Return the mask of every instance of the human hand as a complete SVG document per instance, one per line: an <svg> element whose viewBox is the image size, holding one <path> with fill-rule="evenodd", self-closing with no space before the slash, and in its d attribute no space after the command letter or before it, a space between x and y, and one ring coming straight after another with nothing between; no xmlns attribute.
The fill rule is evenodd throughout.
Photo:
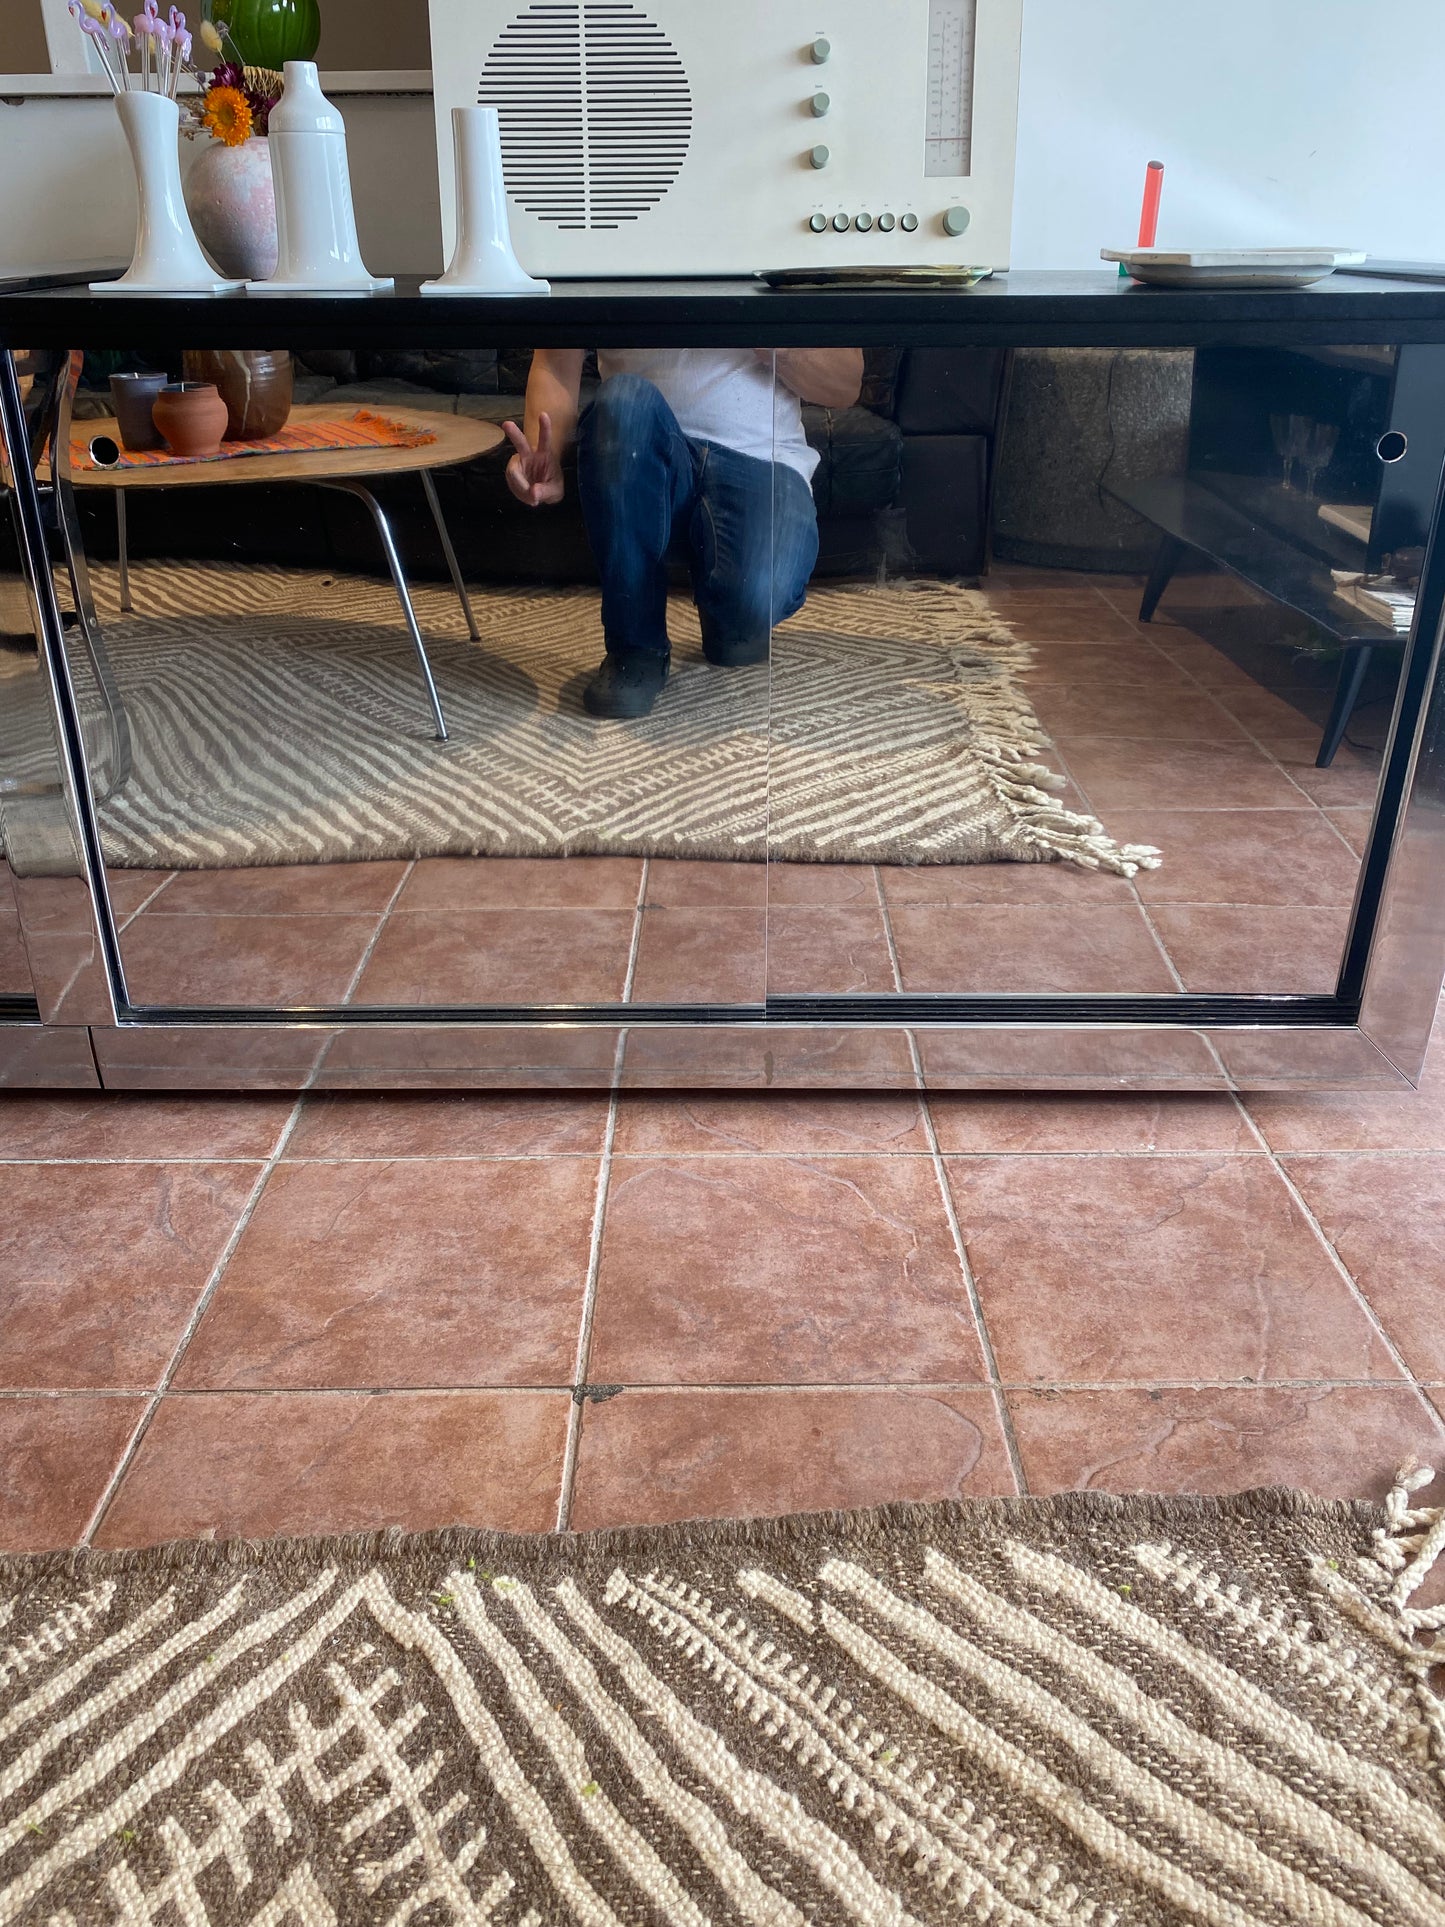
<svg viewBox="0 0 1445 1927"><path fill-rule="evenodd" d="M538 418L537 442L534 447L519 424L509 420L503 424L504 431L516 451L507 463L506 478L510 491L527 506L551 505L563 501L564 489L560 458L554 450L551 417L543 411Z"/></svg>

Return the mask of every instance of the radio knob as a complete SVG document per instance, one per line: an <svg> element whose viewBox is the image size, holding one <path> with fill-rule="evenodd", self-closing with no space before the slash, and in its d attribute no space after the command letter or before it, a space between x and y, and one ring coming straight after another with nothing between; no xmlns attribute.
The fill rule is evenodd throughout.
<svg viewBox="0 0 1445 1927"><path fill-rule="evenodd" d="M914 232L918 226L918 217L916 213L910 211L903 214L900 220L900 225L903 231L910 233Z"/></svg>
<svg viewBox="0 0 1445 1927"><path fill-rule="evenodd" d="M817 65L825 64L829 60L831 53L831 44L827 38L820 36L813 41L809 49L809 55L812 62Z"/></svg>
<svg viewBox="0 0 1445 1927"><path fill-rule="evenodd" d="M968 227L970 220L969 210L961 206L955 206L946 210L942 218L942 223L945 233L953 237L961 236Z"/></svg>
<svg viewBox="0 0 1445 1927"><path fill-rule="evenodd" d="M824 233L828 226L828 218L820 212L815 212L810 218L808 224L813 233Z"/></svg>
<svg viewBox="0 0 1445 1927"><path fill-rule="evenodd" d="M825 145L820 144L811 149L808 158L813 169L820 170L827 166L830 156L830 149Z"/></svg>
<svg viewBox="0 0 1445 1927"><path fill-rule="evenodd" d="M850 216L844 212L839 212L833 216L832 225L837 232L846 232L850 226Z"/></svg>
<svg viewBox="0 0 1445 1927"><path fill-rule="evenodd" d="M814 117L821 118L827 114L831 104L829 95L824 91L818 91L813 94L810 101L810 108Z"/></svg>
<svg viewBox="0 0 1445 1927"><path fill-rule="evenodd" d="M862 212L856 217L855 226L859 231L869 231L873 225L873 217L868 212Z"/></svg>
<svg viewBox="0 0 1445 1927"><path fill-rule="evenodd" d="M885 212L879 216L877 225L881 231L891 232L896 224L896 217L890 212Z"/></svg>

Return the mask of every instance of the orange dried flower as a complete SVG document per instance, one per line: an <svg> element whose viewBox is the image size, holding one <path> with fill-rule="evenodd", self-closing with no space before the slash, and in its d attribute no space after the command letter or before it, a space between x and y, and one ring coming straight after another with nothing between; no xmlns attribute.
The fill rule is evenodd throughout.
<svg viewBox="0 0 1445 1927"><path fill-rule="evenodd" d="M236 88L227 86L212 86L204 96L201 115L202 124L225 145L232 147L242 144L251 136L253 129L252 109L244 94Z"/></svg>

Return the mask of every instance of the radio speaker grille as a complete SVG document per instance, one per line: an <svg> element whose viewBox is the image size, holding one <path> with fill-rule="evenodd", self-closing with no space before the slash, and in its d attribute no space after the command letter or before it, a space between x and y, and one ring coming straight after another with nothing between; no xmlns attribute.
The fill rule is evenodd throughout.
<svg viewBox="0 0 1445 1927"><path fill-rule="evenodd" d="M486 60L478 90L478 104L499 108L505 181L510 198L536 218L566 230L615 229L646 214L666 194L684 163L692 132L692 100L683 64L661 28L629 0L535 0L500 32Z"/></svg>

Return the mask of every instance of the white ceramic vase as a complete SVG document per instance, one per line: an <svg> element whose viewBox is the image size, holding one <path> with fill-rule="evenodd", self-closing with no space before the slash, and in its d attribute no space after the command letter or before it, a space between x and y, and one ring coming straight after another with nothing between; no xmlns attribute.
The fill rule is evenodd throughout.
<svg viewBox="0 0 1445 1927"><path fill-rule="evenodd" d="M200 249L187 212L180 181L178 147L180 109L170 98L151 91L134 90L116 95L115 105L134 165L138 205L137 236L132 264L119 280L91 284L92 291L108 294L171 292L222 293L242 285L219 276Z"/></svg>
<svg viewBox="0 0 1445 1927"><path fill-rule="evenodd" d="M274 181L278 252L274 275L247 283L250 292L378 292L393 287L392 279L370 275L360 253L352 198L344 120L320 89L316 63L308 61L285 62L283 94L268 116L270 155Z"/></svg>
<svg viewBox="0 0 1445 1927"><path fill-rule="evenodd" d="M452 109L457 213L457 239L451 262L442 277L422 284L420 292L426 295L487 295L550 294L549 282L531 277L519 264L512 245L502 163L498 109L490 107L458 107Z"/></svg>
<svg viewBox="0 0 1445 1927"><path fill-rule="evenodd" d="M184 197L193 228L203 249L221 272L248 280L265 280L275 273L278 255L276 212L269 143L265 136L254 136L234 147L210 138L184 177Z"/></svg>

